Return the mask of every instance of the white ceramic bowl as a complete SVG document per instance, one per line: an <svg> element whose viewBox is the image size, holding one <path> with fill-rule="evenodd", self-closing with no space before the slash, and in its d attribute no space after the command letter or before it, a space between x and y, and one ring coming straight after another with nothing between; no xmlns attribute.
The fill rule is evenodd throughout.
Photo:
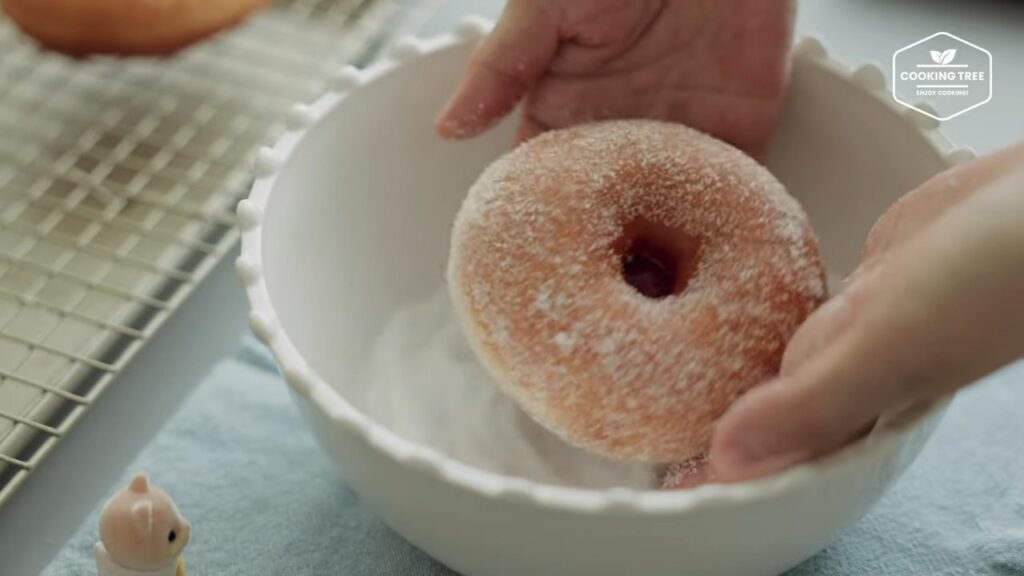
<svg viewBox="0 0 1024 576"><path fill-rule="evenodd" d="M512 139L512 121L469 143L443 142L433 135L432 119L460 75L472 46L487 30L486 23L470 19L449 36L427 41L407 39L397 44L387 60L362 71L347 69L337 76L333 91L311 106L298 106L290 116L291 131L259 156L253 194L238 207L244 250L237 267L252 306L251 329L271 348L317 438L359 495L400 534L445 564L468 576L775 574L816 553L865 513L915 458L940 417L941 408L901 430L881 424L866 439L824 461L791 469L777 476L746 484L705 486L687 491L587 490L541 485L476 469L402 439L366 417L346 399L355 368L388 317L407 302L433 293L443 279L451 223L468 187L487 163L505 151ZM805 39L794 51L792 82L782 122L770 152L769 166L804 204L820 235L824 256L834 273L847 273L858 261L860 246L873 222L898 196L954 162L971 157L969 150L953 151L928 118L893 107L884 93L884 77L876 66L850 71L828 58L819 42Z"/></svg>

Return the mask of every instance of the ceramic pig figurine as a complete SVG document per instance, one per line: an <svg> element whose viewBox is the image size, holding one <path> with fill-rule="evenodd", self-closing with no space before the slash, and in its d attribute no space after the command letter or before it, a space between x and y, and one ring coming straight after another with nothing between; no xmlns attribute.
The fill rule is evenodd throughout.
<svg viewBox="0 0 1024 576"><path fill-rule="evenodd" d="M98 576L185 576L185 566L181 554L190 537L190 524L181 515L168 494L163 490L150 484L146 474L136 474L128 486L117 493L106 503L100 515L99 526L101 540L95 547Z"/></svg>

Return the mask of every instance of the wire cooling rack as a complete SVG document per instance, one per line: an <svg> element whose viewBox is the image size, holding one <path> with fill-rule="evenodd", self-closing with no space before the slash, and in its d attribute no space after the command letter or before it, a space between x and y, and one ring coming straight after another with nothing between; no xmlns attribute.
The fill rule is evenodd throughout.
<svg viewBox="0 0 1024 576"><path fill-rule="evenodd" d="M237 243L232 208L248 189L252 153L283 130L284 113L295 103L315 99L343 64L367 61L389 36L415 25L433 4L418 0L293 0L279 2L236 29L168 59L94 59L78 61L40 51L0 15L0 506L11 496L216 262Z"/></svg>

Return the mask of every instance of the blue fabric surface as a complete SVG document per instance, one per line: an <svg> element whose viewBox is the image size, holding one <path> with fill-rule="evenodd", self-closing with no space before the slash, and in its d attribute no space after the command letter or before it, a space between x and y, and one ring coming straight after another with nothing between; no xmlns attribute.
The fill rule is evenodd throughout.
<svg viewBox="0 0 1024 576"><path fill-rule="evenodd" d="M265 350L247 338L238 353L218 366L125 474L123 483L134 470L148 471L155 482L169 490L193 525L193 539L185 551L191 575L373 575L422 576L454 574L398 537L361 505L357 497L342 485L331 464L314 443ZM877 507L829 548L792 571L790 575L1024 575L1024 456L1019 449L1024 436L1024 365L1016 365L961 395L916 464ZM48 576L95 574L91 548L97 540L97 509L44 573Z"/></svg>

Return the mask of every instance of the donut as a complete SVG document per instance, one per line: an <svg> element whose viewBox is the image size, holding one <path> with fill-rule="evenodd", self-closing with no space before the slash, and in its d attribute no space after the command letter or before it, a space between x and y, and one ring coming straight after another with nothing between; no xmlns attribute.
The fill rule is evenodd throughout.
<svg viewBox="0 0 1024 576"><path fill-rule="evenodd" d="M707 451L713 424L740 394L777 374L785 345L798 326L826 297L825 275L813 233L801 206L765 168L730 145L679 124L634 120L593 123L545 133L517 147L491 164L472 186L453 224L447 278L457 316L478 358L502 388L530 417L571 443L606 457L660 463L688 461Z"/></svg>
<svg viewBox="0 0 1024 576"><path fill-rule="evenodd" d="M47 48L74 56L97 54L124 55L157 55L168 54L240 22L251 12L267 4L270 0L0 0L4 11L23 31Z"/></svg>

